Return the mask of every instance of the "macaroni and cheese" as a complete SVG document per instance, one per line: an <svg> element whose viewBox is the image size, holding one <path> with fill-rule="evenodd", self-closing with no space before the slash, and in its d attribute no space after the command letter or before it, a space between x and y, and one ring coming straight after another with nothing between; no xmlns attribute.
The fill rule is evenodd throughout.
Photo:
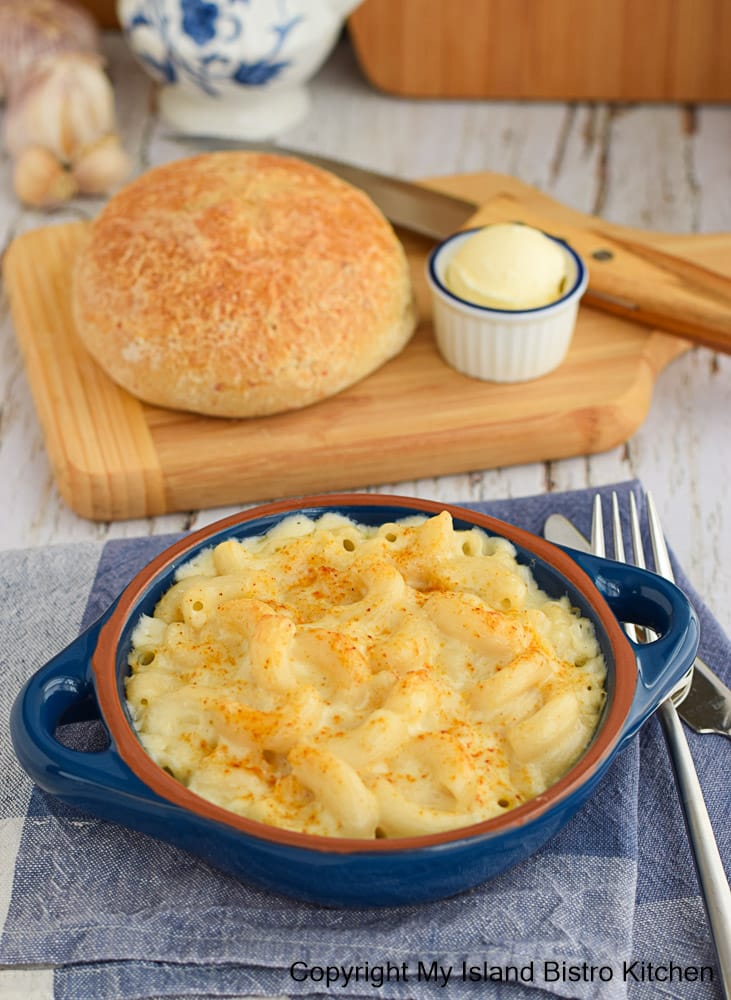
<svg viewBox="0 0 731 1000"><path fill-rule="evenodd" d="M134 631L126 698L140 740L151 757L195 793L227 809L277 827L335 837L395 837L437 833L497 816L543 792L571 766L592 739L604 701L605 664L592 626L564 597L553 599L539 589L528 568L517 561L513 544L476 528L456 531L448 511L433 517L417 516L371 528L332 512L315 519L292 514L262 536L222 541L184 564L150 616L142 616Z"/></svg>

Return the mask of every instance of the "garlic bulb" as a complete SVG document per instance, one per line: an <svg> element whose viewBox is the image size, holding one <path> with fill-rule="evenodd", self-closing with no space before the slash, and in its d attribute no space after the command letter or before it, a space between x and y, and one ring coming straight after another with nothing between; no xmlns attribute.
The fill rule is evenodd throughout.
<svg viewBox="0 0 731 1000"><path fill-rule="evenodd" d="M120 145L116 131L114 94L98 50L98 31L89 13L65 0L0 0L0 95L7 98L4 132L7 149L15 159L14 186L19 199L33 205L55 204L78 193L100 194L115 188L129 173L132 165Z"/></svg>
<svg viewBox="0 0 731 1000"><path fill-rule="evenodd" d="M65 52L44 57L22 77L22 85L15 88L12 101L8 104L5 126L6 145L13 156L18 155L27 145L42 145L64 162L70 162L84 149L114 129L114 97L111 85L103 70L99 56L85 53Z"/></svg>
<svg viewBox="0 0 731 1000"><path fill-rule="evenodd" d="M68 50L93 53L99 49L99 33L92 16L83 8L62 0L0 0L0 97L10 97L13 87L36 62L40 58L55 52Z"/></svg>
<svg viewBox="0 0 731 1000"><path fill-rule="evenodd" d="M51 152L41 146L32 146L26 148L15 162L13 180L15 191L20 200L28 205L41 208L48 208L57 206L75 195L78 189L78 182L69 171L63 167Z"/></svg>

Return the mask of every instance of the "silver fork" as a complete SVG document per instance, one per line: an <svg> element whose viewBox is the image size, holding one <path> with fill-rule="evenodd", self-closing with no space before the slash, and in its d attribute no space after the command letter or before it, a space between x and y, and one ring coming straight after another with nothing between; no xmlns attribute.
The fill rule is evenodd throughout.
<svg viewBox="0 0 731 1000"><path fill-rule="evenodd" d="M718 960L723 995L728 1000L731 995L731 894L693 760L676 708L688 692L693 674L692 667L657 711L669 753L696 870ZM651 497L647 494L648 517L656 570L661 575L673 578L668 554L656 509ZM591 543L594 553L605 557L606 553L601 497L597 494L594 500ZM630 522L635 565L646 568L639 518L634 497L630 494ZM612 510L614 557L617 561L626 562L617 495L612 493ZM633 624L624 626L634 641L651 641L653 637L649 630L640 632Z"/></svg>

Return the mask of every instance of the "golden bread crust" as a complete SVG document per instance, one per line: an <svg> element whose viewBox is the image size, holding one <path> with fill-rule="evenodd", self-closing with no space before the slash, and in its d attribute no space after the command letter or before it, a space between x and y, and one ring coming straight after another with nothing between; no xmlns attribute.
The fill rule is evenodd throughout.
<svg viewBox="0 0 731 1000"><path fill-rule="evenodd" d="M366 376L403 348L416 325L406 254L389 223L365 194L326 171L295 158L248 152L218 152L199 155L151 169L114 196L91 226L90 238L75 264L73 298L75 327L85 346L110 376L135 396L156 405L227 417L264 415L298 408L330 396Z"/></svg>

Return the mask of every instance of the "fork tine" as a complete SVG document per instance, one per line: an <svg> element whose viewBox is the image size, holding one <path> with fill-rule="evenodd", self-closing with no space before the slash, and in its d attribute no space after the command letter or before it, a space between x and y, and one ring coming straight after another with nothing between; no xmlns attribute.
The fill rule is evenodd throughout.
<svg viewBox="0 0 731 1000"><path fill-rule="evenodd" d="M656 572L674 582L674 578L657 510L650 494L646 491L645 495L653 554ZM693 677L693 666L681 680L670 695L676 707L685 699L689 692ZM635 510L633 516L633 538L636 531L638 547L642 548L639 520ZM644 555L642 566L644 567ZM631 496L632 502L635 498Z"/></svg>
<svg viewBox="0 0 731 1000"><path fill-rule="evenodd" d="M650 533L657 572L673 582L675 579L658 513L651 494L647 491L646 500Z"/></svg>
<svg viewBox="0 0 731 1000"><path fill-rule="evenodd" d="M624 548L622 527L617 494L613 491L612 496L612 515L614 556L616 561L624 563L627 561ZM623 624L625 631L628 636L635 641L639 641L640 637L637 627L633 623L627 622Z"/></svg>
<svg viewBox="0 0 731 1000"><path fill-rule="evenodd" d="M617 493L612 491L611 501L612 507L613 541L615 560L625 563L626 559L623 540L623 535Z"/></svg>
<svg viewBox="0 0 731 1000"><path fill-rule="evenodd" d="M634 494L630 493L629 499L630 507L630 525L634 557L636 565L643 569L646 568L646 563L640 525L640 519Z"/></svg>
<svg viewBox="0 0 731 1000"><path fill-rule="evenodd" d="M605 557L606 553L601 496L597 493L594 498L592 516L591 539L591 544L592 552L598 556Z"/></svg>

